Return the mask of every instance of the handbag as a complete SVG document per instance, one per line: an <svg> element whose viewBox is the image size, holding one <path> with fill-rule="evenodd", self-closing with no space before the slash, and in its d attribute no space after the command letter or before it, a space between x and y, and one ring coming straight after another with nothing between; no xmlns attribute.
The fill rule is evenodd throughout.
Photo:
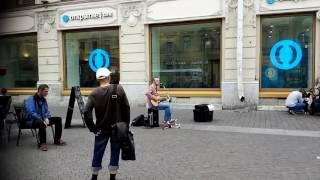
<svg viewBox="0 0 320 180"><path fill-rule="evenodd" d="M112 141L117 142L121 142L126 140L128 135L128 128L126 123L122 122L116 122L113 126L112 124L111 139Z"/></svg>
<svg viewBox="0 0 320 180"><path fill-rule="evenodd" d="M135 151L133 134L129 129L128 124L124 123L126 122L121 121L121 114L119 114L120 110L117 93L117 84L113 84L112 90L111 105L110 111L114 113L113 119L116 123L112 125L111 137L111 141L115 142L119 144L121 149L121 156L122 160L134 160L136 159L135 155Z"/></svg>
<svg viewBox="0 0 320 180"><path fill-rule="evenodd" d="M111 130L111 140L115 142L119 142L119 143L126 140L127 138L129 129L127 124L124 122L120 121L121 119L121 114L119 114L119 107L117 91L117 84L113 84L112 86L112 90L111 105L110 112L114 113L113 120L113 122L117 122L115 124L111 125L112 129Z"/></svg>
<svg viewBox="0 0 320 180"><path fill-rule="evenodd" d="M133 134L130 130L129 132L128 130L127 139L121 143L121 147L122 151L121 152L121 156L122 160L136 160L135 152L134 139Z"/></svg>

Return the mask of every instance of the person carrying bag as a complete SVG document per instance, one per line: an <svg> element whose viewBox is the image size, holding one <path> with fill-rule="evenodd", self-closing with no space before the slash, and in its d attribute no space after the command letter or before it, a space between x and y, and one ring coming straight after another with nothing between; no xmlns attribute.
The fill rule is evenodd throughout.
<svg viewBox="0 0 320 180"><path fill-rule="evenodd" d="M106 68L99 68L96 73L96 78L100 85L90 95L84 110L84 118L87 126L89 130L95 134L94 148L93 152L92 167L92 180L97 180L98 173L102 168L102 159L109 139L111 139L111 155L109 164L108 168L110 173L110 180L115 180L116 178L117 171L119 168L120 148L123 146L121 142L127 139L129 132L128 126L130 121L130 106L124 90L121 85L116 85L110 84L111 80L110 75L111 72ZM96 123L94 123L92 114L93 108L95 109Z"/></svg>

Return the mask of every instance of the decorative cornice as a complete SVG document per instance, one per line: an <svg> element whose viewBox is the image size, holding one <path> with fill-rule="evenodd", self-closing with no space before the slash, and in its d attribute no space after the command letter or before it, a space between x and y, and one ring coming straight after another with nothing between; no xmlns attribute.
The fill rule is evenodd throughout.
<svg viewBox="0 0 320 180"><path fill-rule="evenodd" d="M256 28L256 20L255 5L255 1L253 0L244 0L243 4L247 12L245 15L247 19L248 18L249 18L249 22L252 27ZM235 13L237 8L238 1L236 0L229 0L227 1L226 14L226 20L225 22L226 26L225 26L227 30L229 27L229 25L231 13ZM252 13L250 13L250 11L255 11Z"/></svg>
<svg viewBox="0 0 320 180"><path fill-rule="evenodd" d="M136 26L139 20L141 20L142 13L144 8L143 9L143 4L140 2L134 2L130 3L122 4L121 10L122 20L122 21L127 23L128 26L132 27Z"/></svg>
<svg viewBox="0 0 320 180"><path fill-rule="evenodd" d="M249 17L249 22L251 26L252 24L252 27L256 28L256 18L255 5L254 0L244 0L244 7L246 8L247 12L245 16L247 16L248 19ZM250 12L251 10L251 14Z"/></svg>
<svg viewBox="0 0 320 180"><path fill-rule="evenodd" d="M229 9L236 9L237 7L237 0L228 0L227 4Z"/></svg>
<svg viewBox="0 0 320 180"><path fill-rule="evenodd" d="M39 30L41 30L46 33L49 33L51 30L55 25L56 14L51 12L45 12L47 13L42 13L38 15L38 24Z"/></svg>
<svg viewBox="0 0 320 180"><path fill-rule="evenodd" d="M235 13L237 8L237 0L227 0L226 4L225 17L226 15L225 24L225 28L228 29L229 29L230 23L230 19L231 13Z"/></svg>
<svg viewBox="0 0 320 180"><path fill-rule="evenodd" d="M254 0L244 0L244 7L249 8L254 8Z"/></svg>

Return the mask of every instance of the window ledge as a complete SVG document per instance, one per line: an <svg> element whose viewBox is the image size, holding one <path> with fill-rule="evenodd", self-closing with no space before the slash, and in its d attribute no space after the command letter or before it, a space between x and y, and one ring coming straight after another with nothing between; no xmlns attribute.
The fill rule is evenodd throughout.
<svg viewBox="0 0 320 180"><path fill-rule="evenodd" d="M159 94L161 95L159 96L166 96L168 95L178 97L221 97L221 90L160 90Z"/></svg>
<svg viewBox="0 0 320 180"><path fill-rule="evenodd" d="M36 88L32 89L34 88L19 88L15 89L8 89L8 94L11 95L30 95L34 94L37 90Z"/></svg>
<svg viewBox="0 0 320 180"><path fill-rule="evenodd" d="M291 91L281 91L273 92L267 91L269 92L259 92L259 97L262 98L286 98Z"/></svg>

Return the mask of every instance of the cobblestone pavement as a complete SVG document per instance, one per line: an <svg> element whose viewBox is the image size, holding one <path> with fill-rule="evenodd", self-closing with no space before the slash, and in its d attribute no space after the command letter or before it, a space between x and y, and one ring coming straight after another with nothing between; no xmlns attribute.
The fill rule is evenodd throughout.
<svg viewBox="0 0 320 180"><path fill-rule="evenodd" d="M192 110L174 110L174 116L178 118L182 125L182 129L171 129L161 130L160 128L146 129L142 127L134 127L137 161L121 161L118 178L122 180L128 179L137 180L174 180L178 179L189 180L284 180L320 180L320 160L316 157L320 155L320 140L318 136L313 137L295 136L295 131L300 130L304 132L318 131L320 127L320 116L311 116L301 115L291 116L284 112L261 112L253 111L249 112L217 111L214 115L214 121L210 123L193 123ZM43 152L36 149L35 139L29 130L24 130L19 148L15 146L17 130L13 130L13 134L10 142L2 141L0 152L0 157L2 166L0 179L9 180L32 180L81 179L85 180L90 179L90 164L92 155L93 137L87 129L79 127L63 130L63 137L68 142L67 146L54 146L50 131L46 130L48 134L49 151ZM208 126L219 127L270 129L282 129L293 132L291 136L267 134L239 132L220 132L203 128ZM107 165L110 153L107 149L104 159L105 166L98 179L108 179ZM54 115L66 115L65 107L51 107ZM132 111L132 118L147 110L135 107ZM81 125L80 117L76 111L72 125Z"/></svg>
<svg viewBox="0 0 320 180"><path fill-rule="evenodd" d="M320 131L320 114L312 116L303 114L291 115L284 111L248 111L240 110L230 111L232 110L215 111L213 117L213 121L208 123L195 123L193 120L193 111L189 109L173 109L173 117L178 119L181 124L213 125L218 126L227 126L242 127L257 128L278 129L297 130ZM131 117L132 119L140 114L146 114L147 110L142 107L131 107ZM53 114L58 115L65 117L66 113L66 107L53 107ZM77 108L75 108L74 119L80 119L79 112ZM163 113L161 110L160 113L159 120L163 119Z"/></svg>

